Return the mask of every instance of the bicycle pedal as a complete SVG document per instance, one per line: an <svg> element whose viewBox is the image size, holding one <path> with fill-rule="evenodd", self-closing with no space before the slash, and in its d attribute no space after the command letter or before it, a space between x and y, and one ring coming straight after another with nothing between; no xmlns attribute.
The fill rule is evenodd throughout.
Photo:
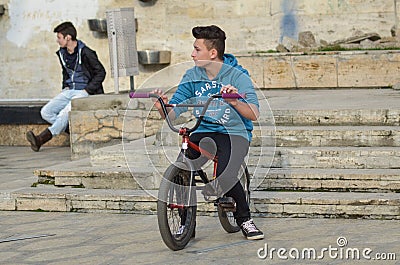
<svg viewBox="0 0 400 265"><path fill-rule="evenodd" d="M218 200L218 206L222 208L224 212L235 212L236 210L236 203L232 197L223 197Z"/></svg>
<svg viewBox="0 0 400 265"><path fill-rule="evenodd" d="M225 212L236 212L236 207L222 207L221 209Z"/></svg>
<svg viewBox="0 0 400 265"><path fill-rule="evenodd" d="M234 205L235 203L234 199L231 197L221 197L223 198L219 198L218 203L221 204L227 204Z"/></svg>

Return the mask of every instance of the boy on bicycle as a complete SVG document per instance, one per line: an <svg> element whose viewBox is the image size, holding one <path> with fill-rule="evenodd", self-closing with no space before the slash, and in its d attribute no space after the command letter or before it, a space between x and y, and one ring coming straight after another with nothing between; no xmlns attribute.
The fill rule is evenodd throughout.
<svg viewBox="0 0 400 265"><path fill-rule="evenodd" d="M226 99L207 111L206 115L199 128L191 134L190 140L197 144L211 141L218 159L217 178L213 184L219 196L225 195L233 198L236 203L235 219L247 239L264 239L264 234L255 225L251 218L249 206L246 200L244 189L236 177L247 154L252 136L253 125L252 121L258 120L259 112L259 103L251 80L247 71L239 65L235 57L230 54L225 54L225 32L215 25L194 27L191 32L195 39L193 52L191 56L196 66L188 70L183 77L176 91L169 102L167 96L160 90L154 90L153 93L160 95L165 103L178 104L188 100L206 98L213 94L224 93L237 93L246 95L245 99ZM169 115L172 119L180 114L178 109L168 109ZM193 159L201 157L201 153L191 150ZM160 103L156 101L155 105L162 116L163 114Z"/></svg>

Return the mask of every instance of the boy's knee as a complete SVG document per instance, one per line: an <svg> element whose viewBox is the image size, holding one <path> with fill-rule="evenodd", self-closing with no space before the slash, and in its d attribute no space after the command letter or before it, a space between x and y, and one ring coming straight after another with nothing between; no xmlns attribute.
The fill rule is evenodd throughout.
<svg viewBox="0 0 400 265"><path fill-rule="evenodd" d="M40 112L41 116L44 120L48 120L51 116L47 110L46 106L42 107L42 108Z"/></svg>

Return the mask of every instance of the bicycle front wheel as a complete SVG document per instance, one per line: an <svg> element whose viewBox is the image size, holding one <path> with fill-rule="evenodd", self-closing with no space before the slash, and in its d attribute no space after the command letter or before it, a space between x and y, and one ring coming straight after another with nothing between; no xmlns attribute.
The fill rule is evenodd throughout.
<svg viewBox="0 0 400 265"><path fill-rule="evenodd" d="M177 161L175 164L169 166L165 172L161 182L158 196L157 209L158 222L159 228L163 241L170 249L175 251L183 249L188 243L194 233L195 226L197 205L196 190L194 179L186 164Z"/></svg>
<svg viewBox="0 0 400 265"><path fill-rule="evenodd" d="M224 230L229 233L235 233L239 231L240 231L240 227L236 224L236 221L234 217L233 212L226 212L222 207L218 206L218 216L221 224ZM248 171L247 167L245 163L243 163L239 171L239 180L244 190L246 196L246 200L249 205L250 202L250 175Z"/></svg>

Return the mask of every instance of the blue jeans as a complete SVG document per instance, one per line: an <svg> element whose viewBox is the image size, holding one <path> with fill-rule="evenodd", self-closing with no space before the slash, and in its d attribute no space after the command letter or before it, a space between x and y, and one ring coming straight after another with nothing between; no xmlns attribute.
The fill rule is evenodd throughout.
<svg viewBox="0 0 400 265"><path fill-rule="evenodd" d="M41 110L41 115L43 119L52 124L48 129L49 129L53 136L57 135L64 131L68 125L69 118L68 118L71 107L71 103L72 99L88 97L89 94L84 90L72 90L64 89L63 91L48 102Z"/></svg>

